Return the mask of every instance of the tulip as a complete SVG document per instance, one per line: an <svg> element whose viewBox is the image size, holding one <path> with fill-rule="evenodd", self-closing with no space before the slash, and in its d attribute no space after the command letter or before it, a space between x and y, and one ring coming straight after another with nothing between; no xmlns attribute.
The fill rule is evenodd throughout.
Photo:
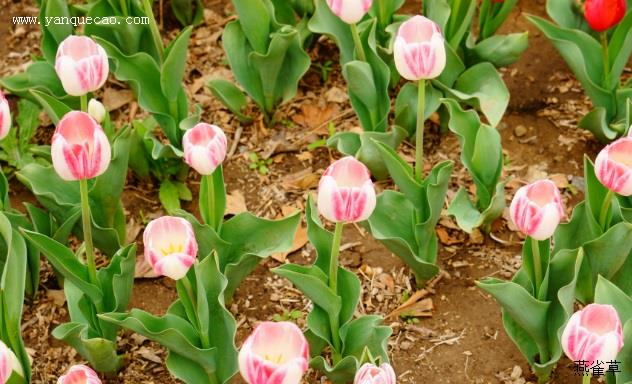
<svg viewBox="0 0 632 384"><path fill-rule="evenodd" d="M105 108L103 104L94 98L89 100L88 107L88 112L91 117L92 117L99 123L103 122L104 118L105 118L106 112Z"/></svg>
<svg viewBox="0 0 632 384"><path fill-rule="evenodd" d="M379 367L373 364L366 363L359 368L354 380L354 384L396 384L396 379L395 372L390 364L384 363Z"/></svg>
<svg viewBox="0 0 632 384"><path fill-rule="evenodd" d="M74 365L68 370L66 374L58 378L57 384L101 384L101 381L97 375L92 369L85 365Z"/></svg>
<svg viewBox="0 0 632 384"><path fill-rule="evenodd" d="M195 261L198 249L198 246L192 226L188 221L182 218L169 216L164 216L150 222L147 226L143 235L144 247L144 255L146 260L152 267L157 275L166 276L176 280L182 279Z"/></svg>
<svg viewBox="0 0 632 384"><path fill-rule="evenodd" d="M395 40L394 49L394 56L396 67L401 76L409 80L431 79L440 75L444 69L446 64L446 55L444 42L444 38L438 25L434 22L426 17L417 15L411 18L402 24L399 29Z"/></svg>
<svg viewBox="0 0 632 384"><path fill-rule="evenodd" d="M626 0L586 0L584 7L584 15L586 20L591 28L596 31L601 32L605 31L617 24L622 20L626 13Z"/></svg>
<svg viewBox="0 0 632 384"><path fill-rule="evenodd" d="M215 170L224 160L226 156L227 146L227 140L223 131L217 126L204 123L199 123L192 128L186 131L183 137L184 158L186 163L202 175L211 175Z"/></svg>
<svg viewBox="0 0 632 384"><path fill-rule="evenodd" d="M8 134L10 130L11 126L11 115L8 101L0 90L0 140L4 139Z"/></svg>
<svg viewBox="0 0 632 384"><path fill-rule="evenodd" d="M318 209L325 218L335 223L365 221L372 213L376 204L376 195L369 171L366 166L354 158L349 156L336 161L327 168L320 180L318 191Z"/></svg>
<svg viewBox="0 0 632 384"><path fill-rule="evenodd" d="M94 178L104 173L110 163L111 155L111 150L109 142L100 125L88 114L84 112L73 111L66 114L59 122L52 139L51 154L53 165L56 171L61 178L68 181Z"/></svg>
<svg viewBox="0 0 632 384"><path fill-rule="evenodd" d="M544 240L552 236L560 221L565 215L560 193L558 189L552 181L548 180L541 180L520 188L516 193L510 205L510 214L513 222L522 232L537 240Z"/></svg>
<svg viewBox="0 0 632 384"><path fill-rule="evenodd" d="M309 349L307 341L302 332L293 322L263 322L258 325L250 336L245 341L239 353L239 361L240 373L248 384L272 384L276 383L289 384L299 384L308 367Z"/></svg>
<svg viewBox="0 0 632 384"><path fill-rule="evenodd" d="M562 347L566 355L573 361L587 361L586 366L590 366L597 361L605 362L614 360L623 346L623 338L621 322L617 312L613 306L600 304L590 304L583 309L573 314L569 320L563 332L561 340Z"/></svg>
<svg viewBox="0 0 632 384"><path fill-rule="evenodd" d="M104 49L91 38L84 36L76 36L70 35L59 46L57 52L55 65L55 69L64 89L69 95L76 96L82 96L99 88L103 85L107 78L109 70L108 58Z"/></svg>
<svg viewBox="0 0 632 384"><path fill-rule="evenodd" d="M334 14L348 24L353 24L359 22L369 10L372 5L373 0L327 0L327 4Z"/></svg>
<svg viewBox="0 0 632 384"><path fill-rule="evenodd" d="M14 372L15 373L23 378L24 374L20 363L15 354L0 340L0 384L6 383Z"/></svg>
<svg viewBox="0 0 632 384"><path fill-rule="evenodd" d="M606 146L598 155L595 162L595 173L600 182L606 187L612 191L624 196L632 196L632 137L624 137Z"/></svg>

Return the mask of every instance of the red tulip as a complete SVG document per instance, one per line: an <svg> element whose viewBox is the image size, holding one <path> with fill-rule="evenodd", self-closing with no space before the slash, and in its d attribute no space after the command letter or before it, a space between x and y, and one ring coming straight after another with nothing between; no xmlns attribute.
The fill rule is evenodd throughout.
<svg viewBox="0 0 632 384"><path fill-rule="evenodd" d="M68 181L94 178L105 172L111 160L111 150L109 142L101 127L87 112L73 111L66 114L59 122L52 139L51 150L51 155L54 168L61 178Z"/></svg>
<svg viewBox="0 0 632 384"><path fill-rule="evenodd" d="M626 13L626 0L586 0L584 5L585 9L584 14L586 20L591 28L596 31L601 32L605 31L617 24L622 20Z"/></svg>

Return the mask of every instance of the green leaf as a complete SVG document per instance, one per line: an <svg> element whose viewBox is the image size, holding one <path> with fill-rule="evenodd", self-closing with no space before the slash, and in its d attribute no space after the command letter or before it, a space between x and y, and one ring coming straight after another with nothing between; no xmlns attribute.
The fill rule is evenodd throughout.
<svg viewBox="0 0 632 384"><path fill-rule="evenodd" d="M327 36L334 41L339 48L341 58L340 60L341 66L354 59L353 58L355 48L350 26L344 22L337 16L333 13L327 4L326 0L314 0L315 12L308 24L309 30L317 34L322 34Z"/></svg>
<svg viewBox="0 0 632 384"><path fill-rule="evenodd" d="M338 316L341 309L341 298L329 288L327 275L316 266L307 267L290 264L286 264L272 270L275 273L289 280L315 304L324 309L327 314L331 316Z"/></svg>
<svg viewBox="0 0 632 384"><path fill-rule="evenodd" d="M382 317L371 315L367 315L358 318L341 327L340 331L340 335L343 341L343 356L353 356L361 361L366 349L370 351L371 355L375 358L379 357L382 362L388 362L388 339L392 333L392 329L388 326L382 325L383 321Z"/></svg>
<svg viewBox="0 0 632 384"><path fill-rule="evenodd" d="M243 92L235 85L231 82L220 78L211 80L206 84L216 98L217 98L234 114L235 114L242 123L247 123L253 119L241 112L247 107L247 99Z"/></svg>
<svg viewBox="0 0 632 384"><path fill-rule="evenodd" d="M448 214L453 215L457 221L458 226L467 233L472 233L475 228L481 227L487 232L491 229L491 225L497 218L501 216L506 205L504 191L505 183L498 183L490 204L481 212L476 207L470 200L467 190L461 187L450 204L448 210Z"/></svg>
<svg viewBox="0 0 632 384"><path fill-rule="evenodd" d="M452 89L445 89L445 91L460 100L480 110L485 116L492 127L496 127L501 120L505 112L509 102L509 93L502 79L494 66L490 63L480 63L469 68L458 77Z"/></svg>
<svg viewBox="0 0 632 384"><path fill-rule="evenodd" d="M103 293L97 286L89 282L88 270L86 266L80 262L68 248L56 241L44 235L31 231L23 229L22 232L27 239L37 246L53 266L58 271L67 279L71 281L95 303L103 302Z"/></svg>
<svg viewBox="0 0 632 384"><path fill-rule="evenodd" d="M180 209L180 200L178 188L171 180L167 179L162 181L159 190L159 198L162 205L168 213L171 213L179 209Z"/></svg>
<svg viewBox="0 0 632 384"><path fill-rule="evenodd" d="M67 102L71 100L77 100L76 107L79 107L77 97L67 96L52 64L44 61L36 61L27 67L25 72L11 76L0 78L0 85L4 88L21 97L27 98L34 102L36 101L30 93L31 90L37 90L54 96Z"/></svg>
<svg viewBox="0 0 632 384"><path fill-rule="evenodd" d="M166 99L172 102L176 100L183 86L182 84L187 58L187 52L189 39L192 31L192 27L186 27L170 44L165 51L165 58L160 73L160 84L162 92Z"/></svg>
<svg viewBox="0 0 632 384"><path fill-rule="evenodd" d="M610 89L616 89L619 85L621 80L620 77L632 53L632 24L632 13L628 11L626 15L616 27L610 39L608 50L613 53L608 60L610 65L608 78L610 81L606 86Z"/></svg>
<svg viewBox="0 0 632 384"><path fill-rule="evenodd" d="M197 25L203 20L204 6L203 2L200 0L172 0L171 4L172 10L174 14L182 26L193 25Z"/></svg>
<svg viewBox="0 0 632 384"><path fill-rule="evenodd" d="M83 357L90 362L90 365L96 370L100 372L115 372L123 366L124 362L123 356L117 354L117 347L116 342L97 337L91 337L88 326L84 324L72 323L63 323L52 331L52 335L56 338L65 342L74 348Z"/></svg>
<svg viewBox="0 0 632 384"><path fill-rule="evenodd" d="M401 87L395 102L395 124L407 130L410 137L412 137L416 131L416 126L418 111L418 85L412 82L408 82ZM441 105L440 98L442 94L428 83L425 89L425 97L424 120L428 119Z"/></svg>
<svg viewBox="0 0 632 384"><path fill-rule="evenodd" d="M31 94L44 109L55 126L64 115L73 109L56 98L39 90L34 89L29 91Z"/></svg>
<svg viewBox="0 0 632 384"><path fill-rule="evenodd" d="M471 52L475 59L475 62L491 62L494 66L499 67L507 66L518 61L523 52L528 48L528 31L521 33L515 33L507 35L497 35L486 39L471 47Z"/></svg>
<svg viewBox="0 0 632 384"><path fill-rule="evenodd" d="M347 356L340 361L332 368L327 361L321 356L315 356L310 362L310 367L311 367L325 373L327 377L332 383L339 384L352 382L357 371L360 367L360 362L354 356Z"/></svg>
<svg viewBox="0 0 632 384"><path fill-rule="evenodd" d="M42 26L42 38L41 47L43 55L49 63L54 63L58 46L66 37L73 34L73 26L69 23L47 23L45 18L65 17L67 18L71 16L69 10L66 0L43 0L40 7L39 22Z"/></svg>
<svg viewBox="0 0 632 384"><path fill-rule="evenodd" d="M415 207L421 207L424 203L422 200L422 186L414 179L412 167L402 159L399 156L395 150L384 144L376 142L377 147L379 150L390 175L395 183L406 197Z"/></svg>
<svg viewBox="0 0 632 384"><path fill-rule="evenodd" d="M238 16L238 21L250 45L258 52L262 54L268 52L271 29L270 31L271 18L267 8L262 0L235 0L233 3Z"/></svg>

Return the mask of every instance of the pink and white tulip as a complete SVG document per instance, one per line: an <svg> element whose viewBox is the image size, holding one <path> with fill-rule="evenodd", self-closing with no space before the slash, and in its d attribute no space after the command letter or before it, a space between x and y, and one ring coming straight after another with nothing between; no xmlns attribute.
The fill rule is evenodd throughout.
<svg viewBox="0 0 632 384"><path fill-rule="evenodd" d="M57 127L52 139L51 150L51 155L54 168L61 178L68 181L94 178L104 173L108 167L111 159L111 148L108 140L100 125L87 113L78 111L73 111L68 113L58 122Z"/></svg>
<svg viewBox="0 0 632 384"><path fill-rule="evenodd" d="M85 365L74 365L68 370L66 374L58 378L57 384L101 384L101 381L97 375L92 369Z"/></svg>
<svg viewBox="0 0 632 384"><path fill-rule="evenodd" d="M514 223L521 232L537 240L544 240L551 237L555 231L561 220L565 216L564 209L559 190L553 182L549 180L540 180L536 182L522 187L516 192L510 206L510 215Z"/></svg>
<svg viewBox="0 0 632 384"><path fill-rule="evenodd" d="M623 338L621 321L615 308L611 305L591 304L573 314L569 320L563 332L561 340L562 347L566 355L573 361L586 361L588 367L597 361L605 362L614 360L623 346Z"/></svg>
<svg viewBox="0 0 632 384"><path fill-rule="evenodd" d="M15 354L8 348L4 342L0 341L0 384L3 384L7 382L11 376L15 373L23 377L24 375L21 365Z"/></svg>
<svg viewBox="0 0 632 384"><path fill-rule="evenodd" d="M11 114L9 105L8 101L1 90L0 92L0 140L4 139L8 134L10 130L11 126Z"/></svg>
<svg viewBox="0 0 632 384"><path fill-rule="evenodd" d="M239 365L241 375L248 384L299 384L308 367L309 351L309 346L302 332L293 322L263 322L258 325L244 343L239 353Z"/></svg>
<svg viewBox="0 0 632 384"><path fill-rule="evenodd" d="M175 280L183 278L195 261L197 256L198 246L192 226L188 221L182 218L169 216L163 216L150 222L147 226L143 235L144 247L144 255L148 264L150 264L156 274L162 276L166 276Z"/></svg>
<svg viewBox="0 0 632 384"><path fill-rule="evenodd" d="M376 196L375 191L368 168L362 163L350 156L338 160L331 164L325 171L319 182L318 195L318 210L327 219L333 222L356 222L365 220L369 218L376 206Z"/></svg>
<svg viewBox="0 0 632 384"><path fill-rule="evenodd" d="M423 16L417 15L404 22L400 27L397 34L394 45L394 56L396 67L401 76L406 79L415 81L423 79L430 79L435 78L442 73L446 65L446 54L443 35L438 25L431 20Z"/></svg>
<svg viewBox="0 0 632 384"><path fill-rule="evenodd" d="M69 95L76 96L81 96L99 89L105 82L107 78L109 70L108 58L104 49L91 38L84 36L78 36L70 35L59 46L57 52L55 65L55 69L64 89Z"/></svg>
<svg viewBox="0 0 632 384"><path fill-rule="evenodd" d="M327 3L332 12L346 23L351 24L359 22L369 10L371 8L373 0L327 0Z"/></svg>
<svg viewBox="0 0 632 384"><path fill-rule="evenodd" d="M387 363L382 363L379 367L373 364L366 363L359 368L354 380L354 384L396 384L396 375L391 365Z"/></svg>
<svg viewBox="0 0 632 384"><path fill-rule="evenodd" d="M192 128L186 131L183 137L184 158L186 163L202 175L211 175L215 170L225 159L227 150L227 140L223 131L217 126L204 123L199 123Z"/></svg>
<svg viewBox="0 0 632 384"><path fill-rule="evenodd" d="M623 196L632 196L632 137L624 137L610 144L601 150L596 159L595 164L595 172L597 177L602 184L609 189Z"/></svg>

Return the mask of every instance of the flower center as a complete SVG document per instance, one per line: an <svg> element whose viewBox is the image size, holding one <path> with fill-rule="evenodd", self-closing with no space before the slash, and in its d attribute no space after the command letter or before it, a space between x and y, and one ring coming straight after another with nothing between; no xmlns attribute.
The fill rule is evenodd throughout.
<svg viewBox="0 0 632 384"><path fill-rule="evenodd" d="M265 354L263 358L267 361L269 361L275 364L279 364L279 365L285 362L285 359L283 355L282 354L272 355Z"/></svg>
<svg viewBox="0 0 632 384"><path fill-rule="evenodd" d="M181 244L173 245L175 244L170 243L168 247L162 248L160 250L163 256L167 256L171 254L178 253L182 253L184 250L184 246Z"/></svg>

